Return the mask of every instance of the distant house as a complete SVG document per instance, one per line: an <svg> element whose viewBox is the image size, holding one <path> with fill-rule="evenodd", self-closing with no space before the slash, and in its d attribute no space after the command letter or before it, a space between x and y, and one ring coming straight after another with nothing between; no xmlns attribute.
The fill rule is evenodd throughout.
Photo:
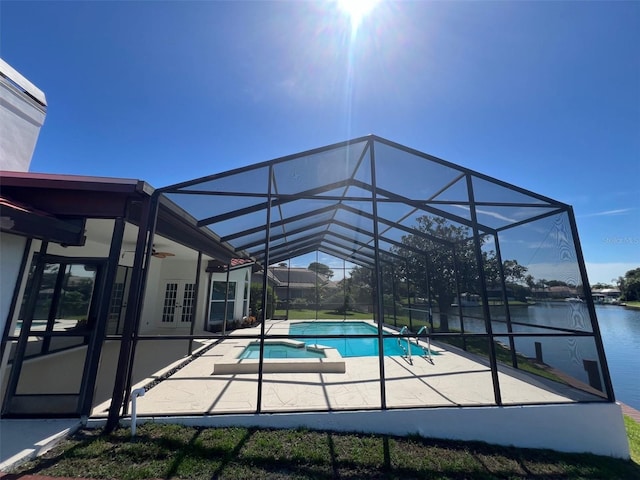
<svg viewBox="0 0 640 480"><path fill-rule="evenodd" d="M581 295L580 289L573 287L565 285L558 285L554 286L547 286L540 288L534 288L532 291L533 297L539 299L559 299L572 298L577 297Z"/></svg>
<svg viewBox="0 0 640 480"><path fill-rule="evenodd" d="M616 288L607 288L603 289L592 289L592 295L595 303L608 304L613 304L618 302L621 295L621 291Z"/></svg>
<svg viewBox="0 0 640 480"><path fill-rule="evenodd" d="M330 288L335 286L335 282L330 281L329 277L308 269L296 267L291 268L284 266L277 266L268 268L270 278L272 279L276 295L280 303L284 304L289 303L302 303L315 304L319 294L320 289Z"/></svg>

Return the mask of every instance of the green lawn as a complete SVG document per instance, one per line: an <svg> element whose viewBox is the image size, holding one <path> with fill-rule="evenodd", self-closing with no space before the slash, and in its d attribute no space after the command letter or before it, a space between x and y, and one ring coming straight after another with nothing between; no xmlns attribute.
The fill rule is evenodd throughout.
<svg viewBox="0 0 640 480"><path fill-rule="evenodd" d="M83 430L35 461L20 467L18 475L38 475L122 479L172 478L181 479L486 479L624 479L640 478L640 465L634 462L587 454L565 454L551 451L494 446L478 442L461 442L394 436L322 432L303 430L269 430L238 428L199 428L168 425L147 424L139 426L137 439L131 441L129 429L120 429L109 435L102 435L99 431Z"/></svg>
<svg viewBox="0 0 640 480"><path fill-rule="evenodd" d="M627 435L629 442L632 460L640 465L640 424L636 422L631 418L626 415L624 418Z"/></svg>

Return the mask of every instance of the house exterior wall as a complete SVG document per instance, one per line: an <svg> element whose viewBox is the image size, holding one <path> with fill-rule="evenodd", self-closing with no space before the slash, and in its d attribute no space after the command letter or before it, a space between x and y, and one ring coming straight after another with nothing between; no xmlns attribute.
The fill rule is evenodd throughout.
<svg viewBox="0 0 640 480"><path fill-rule="evenodd" d="M0 170L23 171L28 171L39 134L46 115L46 101L43 93L8 64L0 58L0 112L0 123L3 127L3 132L0 136Z"/></svg>
<svg viewBox="0 0 640 480"><path fill-rule="evenodd" d="M165 331L170 330L179 330L179 334L188 334L192 325L188 322L175 321L170 323L162 322L163 303L166 283L170 281L177 282L181 285L185 283L196 283L197 260L167 258L163 259L152 257L147 282L144 305L141 317L140 334L149 333L158 329ZM203 332L207 305L207 275L205 271L207 260L203 259L201 267L194 333Z"/></svg>
<svg viewBox="0 0 640 480"><path fill-rule="evenodd" d="M43 92L36 87L3 60L0 58L0 123L2 130L0 137L0 170L21 171L25 172L29 169L38 136L46 115L46 100ZM18 275L23 256L27 238L3 232L0 236L0 333L1 336L7 323L13 320L7 318L15 289L19 281ZM2 358L0 362L0 377L4 369L8 358Z"/></svg>
<svg viewBox="0 0 640 480"><path fill-rule="evenodd" d="M181 286L185 283L195 283L195 277L197 269L197 261L193 261L169 257L162 259L151 257L151 263L148 275L142 314L140 322L140 334L163 333L167 334L171 332L181 334L188 334L191 327L190 322L162 322L163 307L165 291L167 282L175 282ZM226 282L227 278L226 273L217 273L207 274L205 270L209 259L202 259L194 327L194 334L204 333L207 325L210 299L210 285L214 282ZM233 317L227 320L236 320L241 321L246 314L244 307L244 284L247 272L250 280L250 267L233 270L229 276L229 282L236 282L235 303Z"/></svg>
<svg viewBox="0 0 640 480"><path fill-rule="evenodd" d="M13 295L15 290L16 282L22 260L22 253L26 244L26 238L2 232L0 244L0 272L3 272L0 276L0 336L4 331Z"/></svg>

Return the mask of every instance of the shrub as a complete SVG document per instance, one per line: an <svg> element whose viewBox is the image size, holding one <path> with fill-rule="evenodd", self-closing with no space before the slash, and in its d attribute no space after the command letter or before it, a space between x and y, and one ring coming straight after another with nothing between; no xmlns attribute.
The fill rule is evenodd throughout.
<svg viewBox="0 0 640 480"><path fill-rule="evenodd" d="M290 300L290 308L292 309L299 310L303 310L307 308L308 306L308 300L304 298L297 298Z"/></svg>

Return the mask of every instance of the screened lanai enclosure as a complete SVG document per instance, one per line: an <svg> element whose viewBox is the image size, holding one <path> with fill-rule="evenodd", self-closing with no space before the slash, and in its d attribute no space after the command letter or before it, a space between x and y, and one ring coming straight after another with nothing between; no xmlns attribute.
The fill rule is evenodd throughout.
<svg viewBox="0 0 640 480"><path fill-rule="evenodd" d="M236 253L235 260L219 271L232 273L236 264L252 264L251 288L238 289L230 277L207 292L205 321L222 320L205 335L191 337L206 344L197 357L148 390L139 414L312 412L319 411L602 402L612 402L614 398L571 206L375 136L368 136L163 188L155 192L156 204L167 200L181 208L205 233ZM329 264L329 271L309 271L307 264ZM153 207L148 227L153 231ZM241 304L241 316L232 313Z"/></svg>

